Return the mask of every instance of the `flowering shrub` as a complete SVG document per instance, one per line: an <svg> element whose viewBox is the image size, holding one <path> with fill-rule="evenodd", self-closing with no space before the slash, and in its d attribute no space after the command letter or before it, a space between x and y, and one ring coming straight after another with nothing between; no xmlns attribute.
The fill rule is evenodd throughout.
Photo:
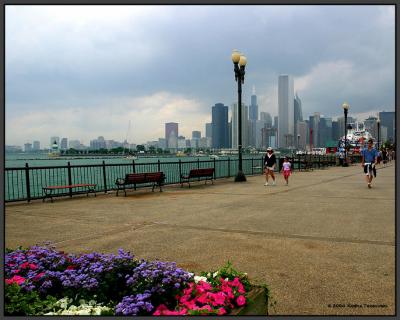
<svg viewBox="0 0 400 320"><path fill-rule="evenodd" d="M73 304L73 299L66 297L59 300L53 304L53 309L57 311L48 312L43 315L113 315L112 308L107 307L97 303L93 300L87 302L83 299L79 300L79 305L77 306Z"/></svg>
<svg viewBox="0 0 400 320"><path fill-rule="evenodd" d="M128 252L119 249L117 254L88 253L76 256L59 251L47 244L46 246L35 246L25 249L7 250L5 258L5 293L6 315L103 315L107 314L124 315L193 315L200 314L221 315L228 314L234 308L244 306L247 302L247 293L250 288L247 276L234 270L230 264L214 272L202 273L198 276L177 267L175 263L169 262L138 260Z"/></svg>

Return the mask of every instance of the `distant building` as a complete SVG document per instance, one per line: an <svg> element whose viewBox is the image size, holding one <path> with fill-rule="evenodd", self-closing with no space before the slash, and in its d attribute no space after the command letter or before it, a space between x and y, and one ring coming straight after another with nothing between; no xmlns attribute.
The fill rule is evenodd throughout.
<svg viewBox="0 0 400 320"><path fill-rule="evenodd" d="M179 134L178 129L178 123L171 122L169 123L165 123L165 138L167 143L167 147L176 149L177 147L177 138ZM173 135L172 141L171 139L171 135ZM171 142L172 144L169 143Z"/></svg>
<svg viewBox="0 0 400 320"><path fill-rule="evenodd" d="M33 151L39 151L40 149L40 141L33 141Z"/></svg>
<svg viewBox="0 0 400 320"><path fill-rule="evenodd" d="M278 125L278 148L286 148L294 146L293 135L294 137L294 89L293 78L289 75L280 75L278 83L278 114L279 118Z"/></svg>
<svg viewBox="0 0 400 320"><path fill-rule="evenodd" d="M69 148L75 149L77 150L79 149L81 144L79 140L70 140L69 143Z"/></svg>
<svg viewBox="0 0 400 320"><path fill-rule="evenodd" d="M332 121L332 140L337 141L338 141L340 137L339 130L339 126L338 121Z"/></svg>
<svg viewBox="0 0 400 320"><path fill-rule="evenodd" d="M167 148L166 139L164 138L159 138L158 141L158 147L164 150Z"/></svg>
<svg viewBox="0 0 400 320"><path fill-rule="evenodd" d="M272 127L273 125L272 121L272 117L271 117L270 113L266 112L260 112L260 120L268 126L266 127ZM277 118L276 116L275 118Z"/></svg>
<svg viewBox="0 0 400 320"><path fill-rule="evenodd" d="M229 147L229 142L228 121L228 107L223 105L222 103L216 103L212 108L212 147L217 149Z"/></svg>
<svg viewBox="0 0 400 320"><path fill-rule="evenodd" d="M90 149L94 150L105 149L106 149L106 142L103 136L99 136L98 138L90 141Z"/></svg>
<svg viewBox="0 0 400 320"><path fill-rule="evenodd" d="M339 116L337 120L338 124L339 138L343 137L345 134L345 120L344 116L341 116L340 118ZM348 116L347 119L347 125L349 125L351 123L355 123L356 121L356 119L350 116Z"/></svg>
<svg viewBox="0 0 400 320"><path fill-rule="evenodd" d="M320 119L318 137L318 142L320 147L326 147L328 143L332 142L332 118L321 117Z"/></svg>
<svg viewBox="0 0 400 320"><path fill-rule="evenodd" d="M63 138L61 139L60 148L62 150L67 150L68 148L68 140L67 138Z"/></svg>
<svg viewBox="0 0 400 320"><path fill-rule="evenodd" d="M27 152L32 152L32 144L30 143L25 143L24 146L24 151Z"/></svg>
<svg viewBox="0 0 400 320"><path fill-rule="evenodd" d="M308 127L306 122L304 121L298 121L297 124L296 129L297 133L296 138L296 144L297 148L301 150L306 150L307 136Z"/></svg>
<svg viewBox="0 0 400 320"><path fill-rule="evenodd" d="M297 122L302 121L303 121L302 108L302 106L300 98L299 98L297 93L295 94L294 103L294 136L297 137ZM297 142L296 143L297 145Z"/></svg>
<svg viewBox="0 0 400 320"><path fill-rule="evenodd" d="M208 138L204 137L203 136L200 140L199 145L200 148L206 149L210 147L208 144Z"/></svg>
<svg viewBox="0 0 400 320"><path fill-rule="evenodd" d="M382 111L384 112L379 112L379 118L381 122L381 128L383 126L387 128L387 137L385 141L384 139L384 143L387 140L391 141L392 143L396 141L395 131L395 113L394 111L390 112L388 112Z"/></svg>
<svg viewBox="0 0 400 320"><path fill-rule="evenodd" d="M377 139L378 134L377 133L377 122L378 118L373 116L371 116L364 120L364 128L371 134L374 139Z"/></svg>
<svg viewBox="0 0 400 320"><path fill-rule="evenodd" d="M196 139L200 139L201 137L201 132L199 131L192 131L192 138Z"/></svg>
<svg viewBox="0 0 400 320"><path fill-rule="evenodd" d="M252 121L257 121L258 119L258 110L257 97L255 93L255 89L253 85L253 93L251 97L251 103L249 107L249 120Z"/></svg>
<svg viewBox="0 0 400 320"><path fill-rule="evenodd" d="M22 152L22 148L19 146L10 145L6 145L5 147L5 151L8 152L12 153L13 152Z"/></svg>

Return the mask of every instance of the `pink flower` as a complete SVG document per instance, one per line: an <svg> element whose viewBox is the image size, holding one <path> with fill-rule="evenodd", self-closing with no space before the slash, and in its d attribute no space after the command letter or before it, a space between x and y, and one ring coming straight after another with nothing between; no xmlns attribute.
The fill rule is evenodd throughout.
<svg viewBox="0 0 400 320"><path fill-rule="evenodd" d="M186 308L187 306L187 309L191 310L195 310L199 308L196 305L195 300L191 300L189 301L184 301L182 302L181 300L182 306L183 304Z"/></svg>
<svg viewBox="0 0 400 320"><path fill-rule="evenodd" d="M68 270L74 270L75 268L75 266L74 265L70 265L65 269Z"/></svg>
<svg viewBox="0 0 400 320"><path fill-rule="evenodd" d="M21 266L22 269L25 269L29 267L29 263L28 262L24 262Z"/></svg>
<svg viewBox="0 0 400 320"><path fill-rule="evenodd" d="M222 288L222 291L226 294L229 299L233 299L234 298L234 294L233 293L232 288L227 286L227 287Z"/></svg>
<svg viewBox="0 0 400 320"><path fill-rule="evenodd" d="M217 315L223 315L227 313L225 309L223 308L219 308L218 311Z"/></svg>
<svg viewBox="0 0 400 320"><path fill-rule="evenodd" d="M235 277L233 281L231 283L232 285L238 287L240 284L241 286L241 283L238 277Z"/></svg>
<svg viewBox="0 0 400 320"><path fill-rule="evenodd" d="M30 263L32 264L29 264L30 269L33 270L37 270L38 268L36 264Z"/></svg>
<svg viewBox="0 0 400 320"><path fill-rule="evenodd" d="M8 284L17 283L19 285L20 285L25 282L25 278L24 278L20 276L14 276L10 279L6 279L6 283Z"/></svg>
<svg viewBox="0 0 400 320"><path fill-rule="evenodd" d="M200 295L197 299L197 301L203 304L205 304L209 302L209 299L207 293L204 293Z"/></svg>
<svg viewBox="0 0 400 320"><path fill-rule="evenodd" d="M242 306L246 304L246 300L244 296L242 295L240 295L236 300L236 302L238 306Z"/></svg>
<svg viewBox="0 0 400 320"><path fill-rule="evenodd" d="M226 295L222 292L218 292L213 295L213 299L217 305L224 305L226 300Z"/></svg>
<svg viewBox="0 0 400 320"><path fill-rule="evenodd" d="M242 284L241 283L238 287L238 292L244 294L246 292Z"/></svg>
<svg viewBox="0 0 400 320"><path fill-rule="evenodd" d="M212 309L210 305L206 305L198 309L201 310L206 310L210 312L212 311Z"/></svg>
<svg viewBox="0 0 400 320"><path fill-rule="evenodd" d="M39 280L39 279L45 275L45 274L46 273L42 272L38 274L32 279L35 281Z"/></svg>
<svg viewBox="0 0 400 320"><path fill-rule="evenodd" d="M158 306L156 310L153 314L154 315L185 315L187 312L187 310L188 309L184 308L181 310L176 311L170 310L163 304L162 304Z"/></svg>
<svg viewBox="0 0 400 320"><path fill-rule="evenodd" d="M202 281L201 280L197 286L198 287L202 287L203 289L208 291L212 289L211 283L210 285L209 283Z"/></svg>

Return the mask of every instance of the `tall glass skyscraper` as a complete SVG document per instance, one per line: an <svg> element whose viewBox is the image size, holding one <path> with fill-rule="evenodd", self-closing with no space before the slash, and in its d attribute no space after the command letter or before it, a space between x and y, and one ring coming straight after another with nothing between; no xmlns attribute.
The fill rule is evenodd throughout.
<svg viewBox="0 0 400 320"><path fill-rule="evenodd" d="M221 103L216 103L212 108L212 148L229 148L228 115L228 107Z"/></svg>
<svg viewBox="0 0 400 320"><path fill-rule="evenodd" d="M293 78L289 75L280 75L278 82L278 148L294 146L294 87Z"/></svg>
<svg viewBox="0 0 400 320"><path fill-rule="evenodd" d="M387 139L392 142L395 142L396 138L395 137L395 111L389 112L382 111L384 112L379 112L379 118L381 122L381 126L387 127Z"/></svg>

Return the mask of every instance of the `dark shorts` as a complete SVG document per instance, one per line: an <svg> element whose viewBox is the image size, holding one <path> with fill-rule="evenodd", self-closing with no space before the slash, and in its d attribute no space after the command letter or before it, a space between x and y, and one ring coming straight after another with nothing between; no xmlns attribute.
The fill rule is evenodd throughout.
<svg viewBox="0 0 400 320"><path fill-rule="evenodd" d="M375 166L374 168L371 164L368 164L364 165L364 173L367 175L371 174L371 175L373 174L376 178L376 171Z"/></svg>

